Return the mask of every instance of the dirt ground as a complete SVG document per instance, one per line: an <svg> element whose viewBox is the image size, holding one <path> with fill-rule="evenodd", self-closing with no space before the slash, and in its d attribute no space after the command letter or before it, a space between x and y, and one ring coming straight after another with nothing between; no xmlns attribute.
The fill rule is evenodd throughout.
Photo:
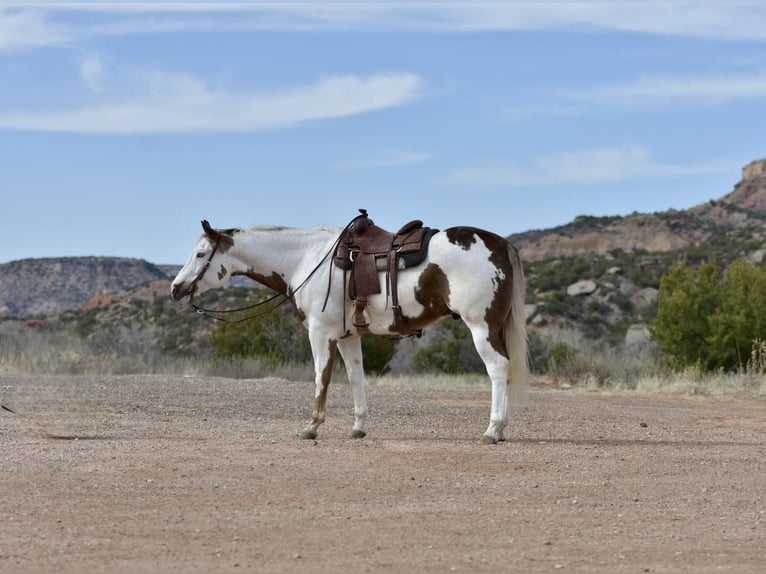
<svg viewBox="0 0 766 574"><path fill-rule="evenodd" d="M489 447L478 442L489 417L489 385L455 389L371 386L368 438L348 439L352 419L351 388L336 382L330 392L329 417L316 442L297 439L310 413L314 385L306 382L155 376L111 376L85 377L0 375L0 401L18 414L0 410L0 572L333 572L702 572L762 573L766 564L766 400L655 396L532 389L527 406L516 414L506 442Z"/></svg>

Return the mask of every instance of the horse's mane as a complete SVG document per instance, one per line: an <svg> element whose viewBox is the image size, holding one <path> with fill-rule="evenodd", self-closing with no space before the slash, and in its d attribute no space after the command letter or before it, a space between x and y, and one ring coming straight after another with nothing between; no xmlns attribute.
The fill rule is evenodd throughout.
<svg viewBox="0 0 766 574"><path fill-rule="evenodd" d="M277 231L310 232L320 230L339 234L342 230L340 228L336 228L325 225L320 225L310 228L301 228L279 225L253 225L243 231L252 231L257 232L264 231L264 232Z"/></svg>

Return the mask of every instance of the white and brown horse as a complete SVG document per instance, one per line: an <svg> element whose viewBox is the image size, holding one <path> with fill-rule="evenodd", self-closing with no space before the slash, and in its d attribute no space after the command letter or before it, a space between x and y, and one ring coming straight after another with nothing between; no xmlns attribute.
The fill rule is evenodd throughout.
<svg viewBox="0 0 766 574"><path fill-rule="evenodd" d="M231 276L244 275L289 298L308 333L314 361L316 392L311 420L300 436L307 439L316 438L319 426L324 422L327 396L336 350L341 353L353 392L355 417L351 437L360 438L366 435L367 405L360 334L346 321L353 311L354 303L348 296L342 271L331 263L333 251L342 230L323 227L304 229L284 227L255 227L247 229L214 229L203 220L203 233L186 263L172 283L171 296L177 300L224 285ZM436 233L431 239L428 254L424 263L398 272L399 304L409 328L420 329L446 316L459 316L470 330L475 347L484 363L492 385L490 422L482 438L482 442L493 443L504 440L504 430L508 423L511 397L521 396L526 386L528 372L525 312L525 281L518 250L505 239L491 232L471 227L454 227ZM366 309L371 334L395 335L393 312L385 294L370 296Z"/></svg>

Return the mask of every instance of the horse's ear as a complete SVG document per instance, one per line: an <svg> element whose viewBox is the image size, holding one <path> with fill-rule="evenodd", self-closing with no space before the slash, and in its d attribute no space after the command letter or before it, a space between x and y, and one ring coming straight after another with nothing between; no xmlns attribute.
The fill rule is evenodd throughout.
<svg viewBox="0 0 766 574"><path fill-rule="evenodd" d="M207 219L201 221L202 227L206 235L211 238L214 239L218 236L218 234L210 225Z"/></svg>

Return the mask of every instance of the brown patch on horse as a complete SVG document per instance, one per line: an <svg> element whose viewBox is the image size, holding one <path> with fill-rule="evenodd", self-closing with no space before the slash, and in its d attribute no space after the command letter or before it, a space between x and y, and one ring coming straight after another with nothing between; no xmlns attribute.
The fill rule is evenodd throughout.
<svg viewBox="0 0 766 574"><path fill-rule="evenodd" d="M221 265L217 275L218 275L218 277L219 281L224 279L227 275L228 271L224 265Z"/></svg>
<svg viewBox="0 0 766 574"><path fill-rule="evenodd" d="M472 245L476 243L476 235L482 231L477 228L463 226L461 227L455 227L447 229L445 232L450 243L461 246L465 251L469 251Z"/></svg>
<svg viewBox="0 0 766 574"><path fill-rule="evenodd" d="M325 415L326 403L329 385L331 380L333 367L336 354L337 344L337 340L329 340L329 351L328 360L321 374L322 388L315 400L315 406L312 415L312 423L318 424L324 421Z"/></svg>
<svg viewBox="0 0 766 574"><path fill-rule="evenodd" d="M288 286L282 275L276 272L272 272L271 275L266 275L255 272L252 268L247 270L231 273L236 276L243 275L248 277L274 291L286 296L288 295Z"/></svg>
<svg viewBox="0 0 766 574"><path fill-rule="evenodd" d="M289 287L281 274L274 272L270 275L265 275L258 273L251 269L245 271L231 273L234 276L246 276L274 291L289 298L296 311L299 321L303 323L306 318L305 312L297 306L293 295L289 294Z"/></svg>
<svg viewBox="0 0 766 574"><path fill-rule="evenodd" d="M415 298L424 308L418 317L403 316L405 325L392 324L388 329L395 332L404 327L414 330L420 329L439 318L452 313L448 306L450 291L449 281L442 268L433 263L429 263L419 277L417 286L415 288Z"/></svg>
<svg viewBox="0 0 766 574"><path fill-rule="evenodd" d="M456 227L445 230L450 242L461 247L468 252L479 238L489 252L489 260L497 271L493 281L495 285L495 294L485 314L485 320L488 326L488 341L494 350L504 357L509 358L505 342L505 325L506 319L511 311L511 305L513 282L513 269L508 256L509 242L502 237L489 231L471 227Z"/></svg>
<svg viewBox="0 0 766 574"><path fill-rule="evenodd" d="M218 245L218 249L223 253L227 252L234 244L234 234L240 231L238 228L220 229L216 229L212 228L207 220L202 220L202 226L204 231L204 235L212 242Z"/></svg>
<svg viewBox="0 0 766 574"><path fill-rule="evenodd" d="M512 275L506 275L506 277L498 280L494 297L490 306L485 313L485 320L488 326L488 335L487 339L493 349L505 358L509 358L505 340L505 325L506 319L511 311L511 296L513 281Z"/></svg>
<svg viewBox="0 0 766 574"><path fill-rule="evenodd" d="M508 256L509 244L507 240L495 234L481 230L478 234L487 248L490 252L489 260L496 269L496 276L493 281L495 285L495 293L490 306L486 309L485 318L489 330L488 341L494 350L504 357L509 359L505 339L505 327L506 319L511 312L513 283L514 279L513 268Z"/></svg>

